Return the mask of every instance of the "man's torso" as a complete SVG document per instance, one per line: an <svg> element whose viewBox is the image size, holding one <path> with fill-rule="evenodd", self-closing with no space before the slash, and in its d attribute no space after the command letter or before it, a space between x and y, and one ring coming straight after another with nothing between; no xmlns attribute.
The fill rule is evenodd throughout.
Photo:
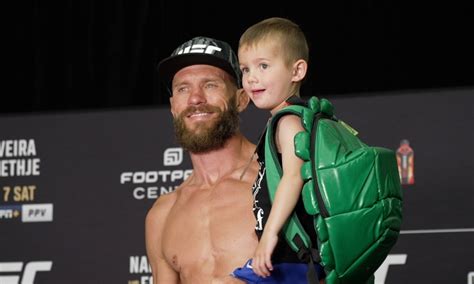
<svg viewBox="0 0 474 284"><path fill-rule="evenodd" d="M162 244L164 257L174 270L179 272L182 282L197 283L209 283L221 277L226 277L236 268L242 265L247 259L252 257L257 241L254 231L255 221L251 211L252 205L251 182L238 180L235 176L224 178L213 186L205 187L198 187L191 185L182 186L173 194L177 194L177 198L168 216L163 234Z"/></svg>

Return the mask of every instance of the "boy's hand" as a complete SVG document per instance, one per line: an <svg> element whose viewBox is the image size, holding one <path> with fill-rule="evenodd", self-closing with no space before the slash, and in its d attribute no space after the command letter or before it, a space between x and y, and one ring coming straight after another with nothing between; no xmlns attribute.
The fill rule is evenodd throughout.
<svg viewBox="0 0 474 284"><path fill-rule="evenodd" d="M254 272L258 275L262 277L268 277L273 269L271 261L271 257L274 250L278 241L278 236L274 235L266 234L264 233L258 245L254 256L252 262L252 267Z"/></svg>

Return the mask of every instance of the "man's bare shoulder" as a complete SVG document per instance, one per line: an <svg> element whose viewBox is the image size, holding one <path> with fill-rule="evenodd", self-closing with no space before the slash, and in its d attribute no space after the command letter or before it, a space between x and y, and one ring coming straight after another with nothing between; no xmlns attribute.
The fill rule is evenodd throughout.
<svg viewBox="0 0 474 284"><path fill-rule="evenodd" d="M162 195L155 201L153 205L148 212L147 215L146 220L147 218L147 223L152 222L155 218L159 218L162 219L163 215L167 215L170 210L174 204L177 198L177 192L175 191L164 195Z"/></svg>
<svg viewBox="0 0 474 284"><path fill-rule="evenodd" d="M166 221L168 215L175 202L177 193L173 192L168 194L160 196L149 210L146 216L145 221L145 235L147 246L148 254L152 261L156 261L155 257L161 253L161 237Z"/></svg>

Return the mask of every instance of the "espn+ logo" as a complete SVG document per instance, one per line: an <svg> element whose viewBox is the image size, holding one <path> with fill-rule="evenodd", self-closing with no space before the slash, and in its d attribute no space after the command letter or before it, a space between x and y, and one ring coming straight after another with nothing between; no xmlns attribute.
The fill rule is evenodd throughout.
<svg viewBox="0 0 474 284"><path fill-rule="evenodd" d="M52 265L52 261L32 261L27 263L23 262L0 262L0 284L33 284L37 273L51 271Z"/></svg>

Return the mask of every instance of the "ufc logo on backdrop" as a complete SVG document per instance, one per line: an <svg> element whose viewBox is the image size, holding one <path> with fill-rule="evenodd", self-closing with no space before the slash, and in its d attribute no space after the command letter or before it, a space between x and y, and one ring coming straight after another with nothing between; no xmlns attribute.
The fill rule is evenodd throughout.
<svg viewBox="0 0 474 284"><path fill-rule="evenodd" d="M43 272L50 271L52 267L52 261L33 261L27 262L25 266L23 262L0 262L0 284L33 284L37 272ZM21 277L21 282L19 281Z"/></svg>
<svg viewBox="0 0 474 284"><path fill-rule="evenodd" d="M181 164L183 160L183 149L179 147L175 148L169 148L164 151L163 160L163 164L166 166L176 166Z"/></svg>
<svg viewBox="0 0 474 284"><path fill-rule="evenodd" d="M198 53L213 54L217 51L221 51L222 49L219 47L211 45L201 44L194 44L191 46L189 46L177 52L178 56L180 54L194 53Z"/></svg>
<svg viewBox="0 0 474 284"><path fill-rule="evenodd" d="M384 284L385 282L388 271L390 265L402 265L406 264L407 254L390 254L392 255L388 255L384 262L382 264L375 273L375 284Z"/></svg>

